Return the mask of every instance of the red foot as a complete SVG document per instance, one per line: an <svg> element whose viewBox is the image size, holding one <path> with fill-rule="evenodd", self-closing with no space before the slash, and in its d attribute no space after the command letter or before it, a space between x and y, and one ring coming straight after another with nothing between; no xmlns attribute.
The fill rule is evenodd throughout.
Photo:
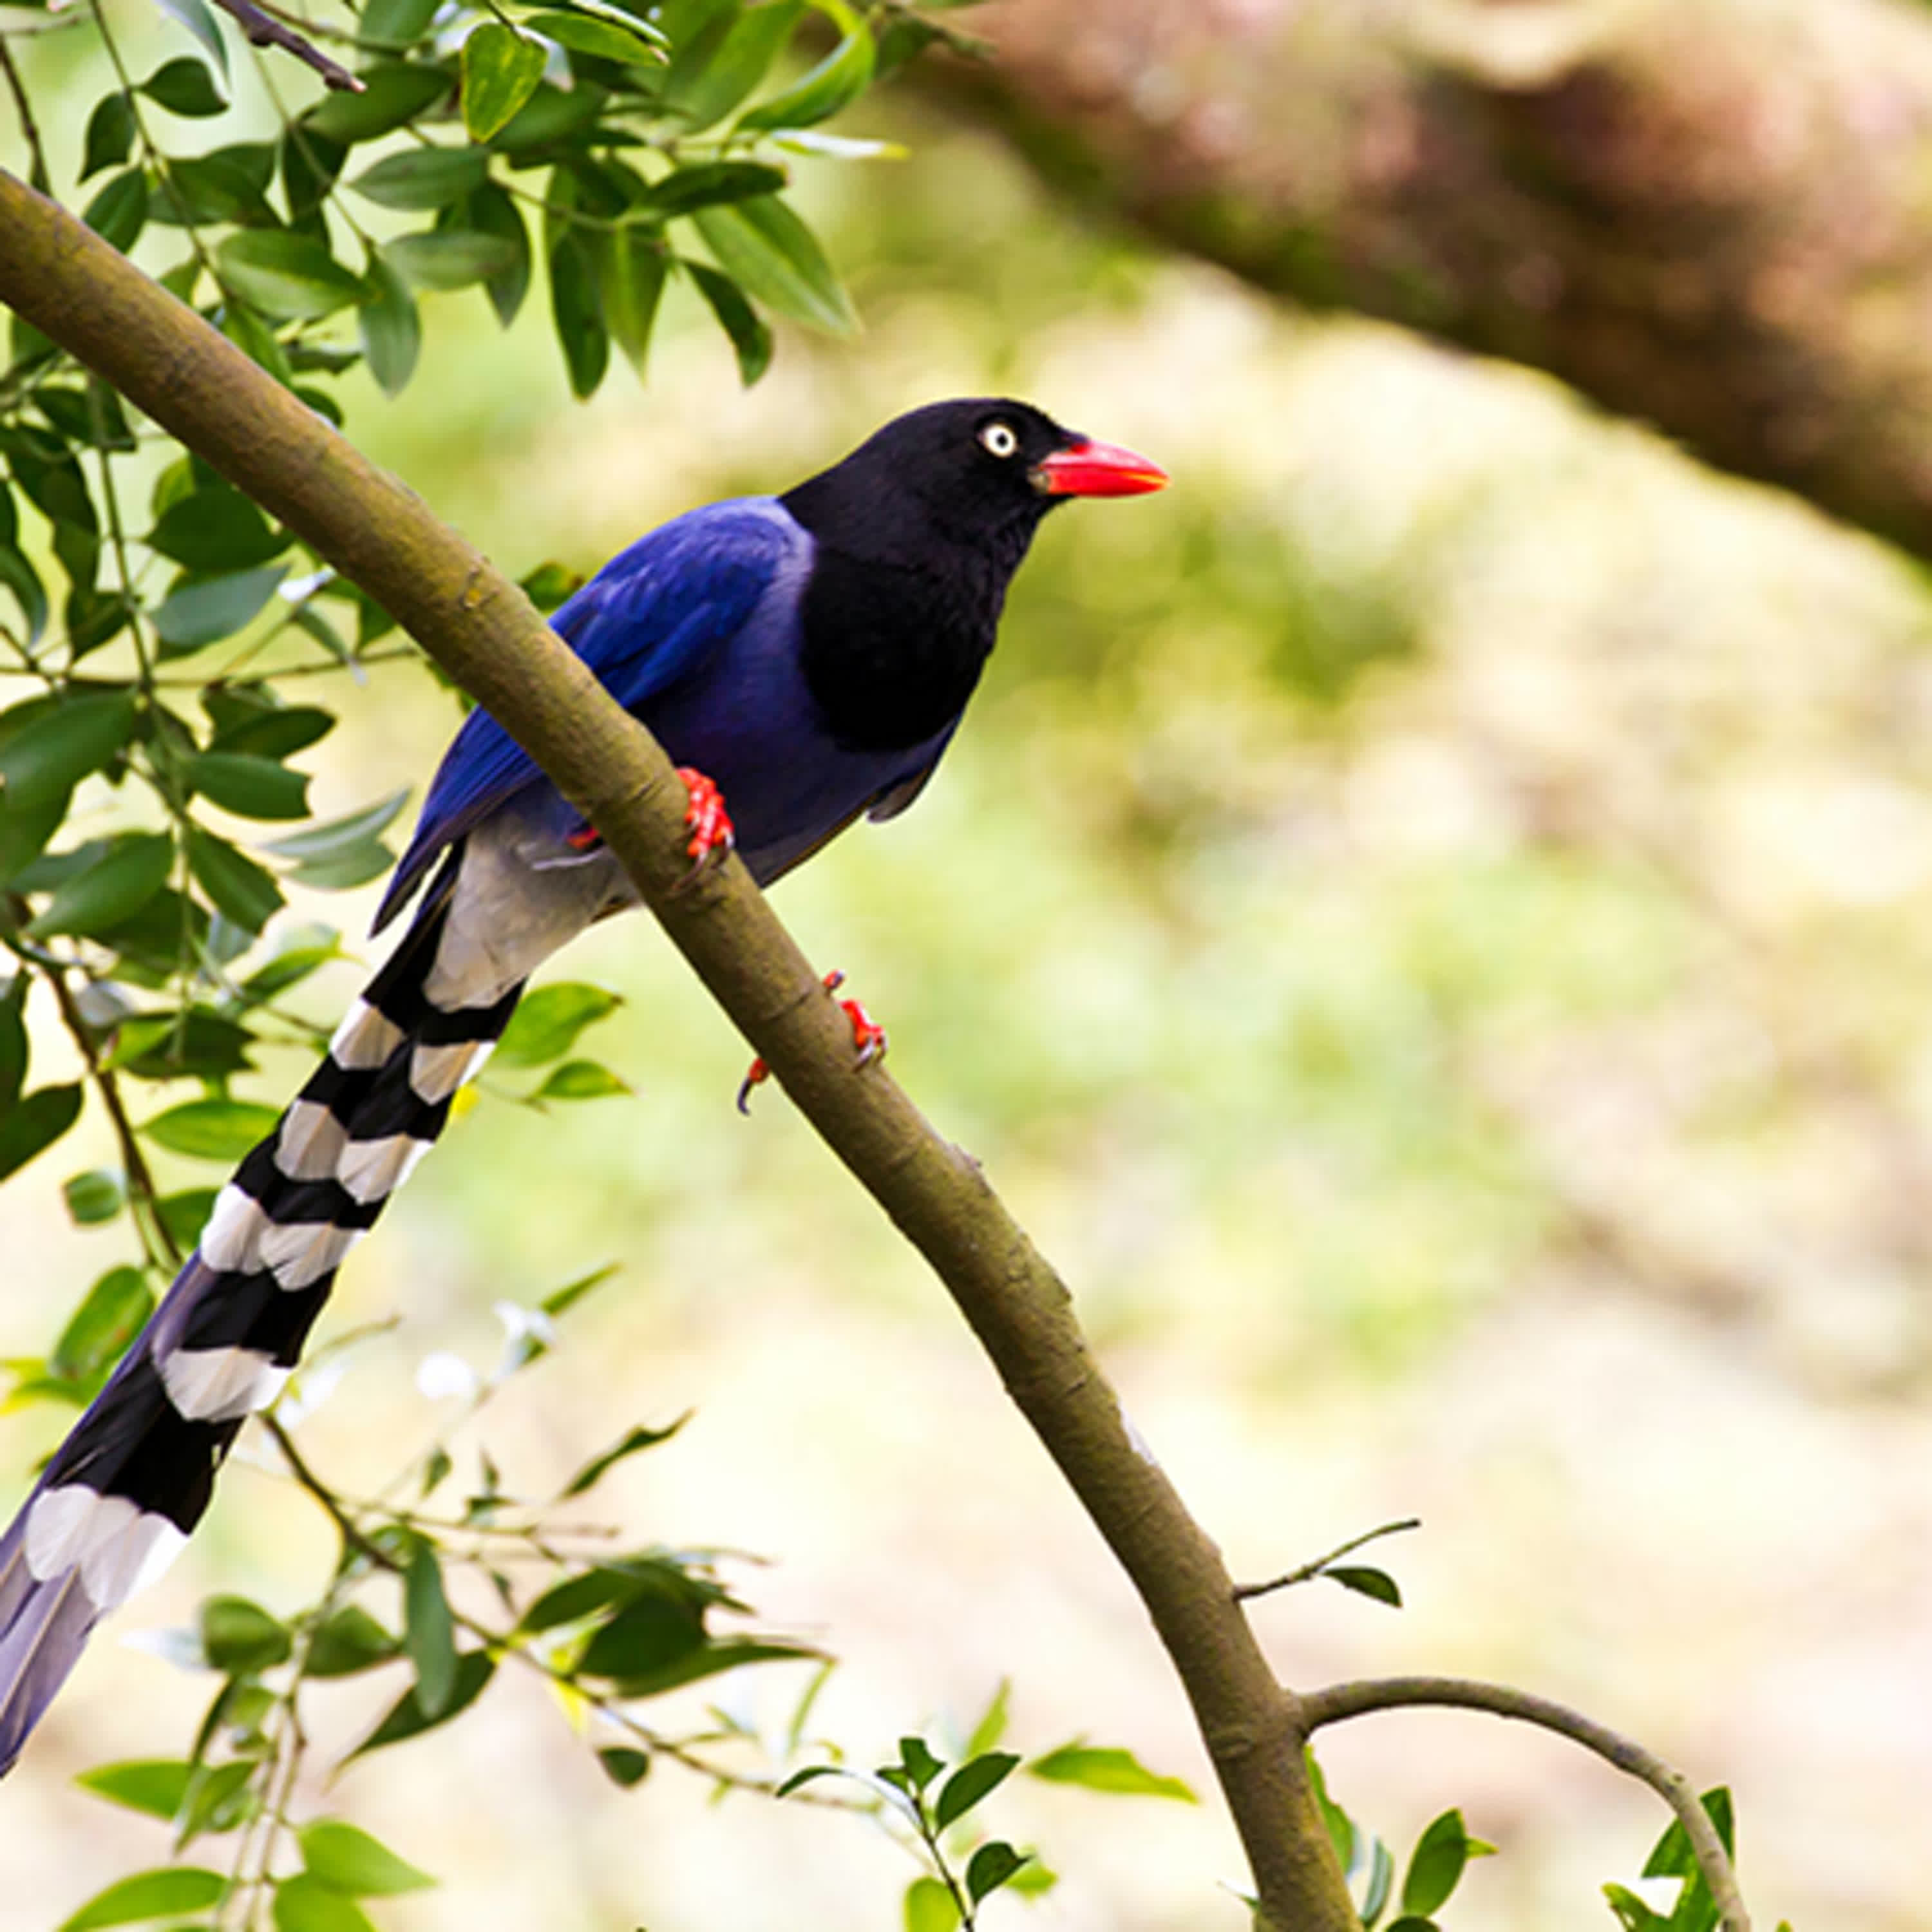
<svg viewBox="0 0 1932 1932"><path fill-rule="evenodd" d="M735 845L735 831L722 794L711 779L692 767L679 767L676 772L689 795L685 821L692 834L686 848L694 864L685 883L694 880Z"/></svg>
<svg viewBox="0 0 1932 1932"><path fill-rule="evenodd" d="M846 998L838 1002L851 1026L856 1052L856 1070L884 1055L888 1045L886 1030L872 1019L862 1004L855 998ZM740 1112L748 1114L750 1096L755 1087L770 1078L770 1069L761 1057L754 1059L738 1092L736 1102ZM828 992L835 992L845 980L842 970L836 969L825 975L823 983Z"/></svg>

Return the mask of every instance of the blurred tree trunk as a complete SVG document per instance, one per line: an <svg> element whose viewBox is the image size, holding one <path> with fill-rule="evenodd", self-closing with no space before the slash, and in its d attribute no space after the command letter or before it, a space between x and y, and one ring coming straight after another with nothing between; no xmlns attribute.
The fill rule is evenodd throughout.
<svg viewBox="0 0 1932 1932"><path fill-rule="evenodd" d="M999 0L964 17L997 51L993 64L932 63L928 71L953 101L1000 126L1057 184L1267 288L1316 308L1355 310L1555 374L1610 410L1647 419L1716 465L1785 487L1924 556L1932 556L1932 11L1900 0Z"/></svg>

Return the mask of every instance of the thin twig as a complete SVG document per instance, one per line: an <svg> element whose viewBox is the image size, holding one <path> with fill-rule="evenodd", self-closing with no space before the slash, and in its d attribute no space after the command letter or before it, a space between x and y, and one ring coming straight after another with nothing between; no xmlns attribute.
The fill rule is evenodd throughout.
<svg viewBox="0 0 1932 1932"><path fill-rule="evenodd" d="M1700 1871L1722 1916L1724 1932L1750 1932L1750 1922L1731 1861L1694 1786L1687 1777L1649 1749L1570 1708L1514 1688L1456 1678L1418 1676L1347 1682L1299 1696L1300 1718L1309 1732L1355 1716L1394 1708L1432 1706L1474 1709L1532 1724L1568 1737L1624 1772L1647 1784L1668 1804L1683 1827Z"/></svg>
<svg viewBox="0 0 1932 1932"><path fill-rule="evenodd" d="M1235 1585L1232 1594L1237 1600L1251 1599L1316 1578L1341 1558L1378 1539L1420 1528L1420 1519L1411 1517L1386 1523L1349 1540L1324 1555L1265 1582Z"/></svg>
<svg viewBox="0 0 1932 1932"><path fill-rule="evenodd" d="M27 92L6 40L0 38L0 68L14 101L22 131L30 157L30 178L45 192L50 181L41 139Z"/></svg>
<svg viewBox="0 0 1932 1932"><path fill-rule="evenodd" d="M302 35L249 0L214 0L214 3L236 21L251 45L278 47L290 53L314 70L332 90L354 92L366 91L363 80L323 53Z"/></svg>

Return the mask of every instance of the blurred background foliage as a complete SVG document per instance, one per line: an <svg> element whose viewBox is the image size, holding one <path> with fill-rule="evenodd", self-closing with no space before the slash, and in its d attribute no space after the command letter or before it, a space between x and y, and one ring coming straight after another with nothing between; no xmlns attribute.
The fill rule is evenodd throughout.
<svg viewBox="0 0 1932 1932"><path fill-rule="evenodd" d="M695 298L669 292L646 390L621 374L578 407L536 308L503 334L476 293L431 305L421 374L394 403L352 376L350 431L515 574L552 560L579 572L691 502L794 481L900 408L942 393L1011 392L1159 458L1176 487L1148 505L1052 519L1018 584L988 680L941 778L905 820L844 840L778 896L803 942L890 1024L895 1074L990 1172L1070 1280L1144 1431L1242 1574L1270 1574L1375 1521L1414 1510L1427 1526L1391 1555L1408 1608L1298 1591L1257 1611L1286 1677L1457 1669L1565 1696L1738 1792L1746 1886L1768 1918L1876 1932L1923 1924L1920 1797L1932 1784L1927 1174L1932 1154L1929 604L1917 568L1776 494L1715 477L1540 379L1369 324L1305 320L1207 270L1070 217L988 137L882 95L859 118L907 157L809 174L802 190L865 322L851 343L782 333L773 372L749 392ZM1102 1730L1161 1768L1206 1782L1179 1700L1135 1609L916 1263L768 1090L746 1125L730 1108L743 1049L644 922L596 932L561 969L624 995L597 1048L637 1094L536 1114L484 1095L344 1273L333 1328L401 1314L304 1428L319 1464L370 1488L429 1428L412 1379L424 1354L494 1351L493 1300L529 1301L608 1259L623 1271L492 1414L491 1453L514 1480L556 1479L630 1422L700 1411L680 1440L609 1478L632 1526L774 1558L746 1586L764 1613L844 1656L814 1720L866 1757L927 1713L968 1722L1004 1675L1030 1748ZM787 1807L710 1808L666 1777L627 1794L602 1780L538 1689L505 1687L454 1745L358 1766L338 1796L446 1884L388 1908L394 1924L742 1928L889 1924L902 1872L876 1840ZM1525 1928L1610 1921L1594 1894L1654 1832L1642 1798L1551 1740L1436 1714L1349 1727L1323 1754L1351 1808L1405 1840L1446 1804L1502 1850L1465 1880L1462 1922ZM66 1774L179 1734L202 1692L110 1634L7 1792L0 1925L47 1925L116 1866L152 1858L152 1827L77 1798ZM1074 1929L1234 1923L1232 1839L1210 1810L1113 1810L1028 1796L1064 1883L1010 1918ZM113 1151L94 1119L0 1194L0 1354L41 1352L110 1238L70 1224L59 1184ZM166 1624L215 1582L289 1604L328 1559L328 1527L278 1480L237 1470L188 1558L118 1627ZM311 764L324 816L424 777L457 709L408 666L336 688L345 724ZM38 1409L0 1419L0 1460L16 1470L52 1442L60 1418ZM361 929L370 890L292 897L290 915ZM90 103L100 76L50 43L35 82ZM237 1090L278 1105L303 1070L292 1051ZM326 1023L356 982L344 965L304 989ZM159 56L170 31L128 5L125 32ZM78 124L47 130L69 178Z"/></svg>

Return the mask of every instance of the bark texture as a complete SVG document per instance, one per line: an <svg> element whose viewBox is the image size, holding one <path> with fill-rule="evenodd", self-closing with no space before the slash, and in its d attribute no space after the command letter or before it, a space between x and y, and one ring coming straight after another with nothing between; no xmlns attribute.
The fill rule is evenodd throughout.
<svg viewBox="0 0 1932 1932"><path fill-rule="evenodd" d="M1058 185L1298 302L1379 316L1559 376L1607 410L1647 420L1714 464L1790 489L1840 517L1932 556L1932 8L1895 0L1000 0L964 17L993 46L992 63L929 63L927 83L1006 131Z"/></svg>

